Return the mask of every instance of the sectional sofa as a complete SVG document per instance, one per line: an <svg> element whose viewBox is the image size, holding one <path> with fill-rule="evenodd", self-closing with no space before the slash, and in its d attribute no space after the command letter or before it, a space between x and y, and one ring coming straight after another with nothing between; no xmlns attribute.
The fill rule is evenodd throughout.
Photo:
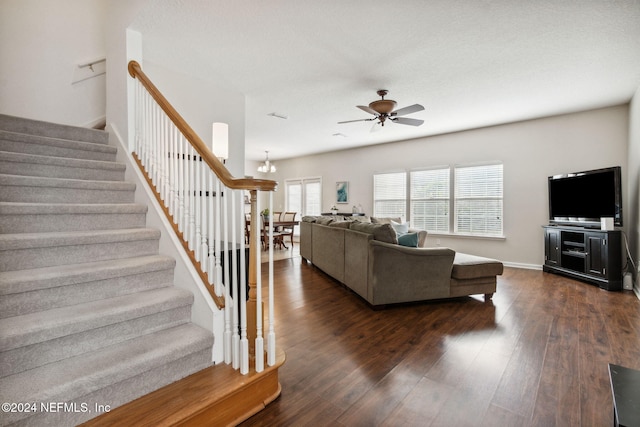
<svg viewBox="0 0 640 427"><path fill-rule="evenodd" d="M449 248L426 248L426 231L407 229L405 234L398 232L398 224L387 218L356 218L356 220L334 216L308 217L302 218L300 234L300 251L302 258L346 286L375 307L391 304L483 294L488 301L496 290L496 276L503 273L503 265L500 261L456 252Z"/></svg>

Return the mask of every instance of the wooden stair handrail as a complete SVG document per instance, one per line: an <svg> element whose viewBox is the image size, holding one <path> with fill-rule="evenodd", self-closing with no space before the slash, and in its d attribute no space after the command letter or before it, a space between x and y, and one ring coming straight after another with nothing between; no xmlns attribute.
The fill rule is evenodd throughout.
<svg viewBox="0 0 640 427"><path fill-rule="evenodd" d="M133 60L128 63L128 69L129 73L133 78L137 78L170 119L182 133L206 163L214 172L225 186L231 189L246 190L269 191L275 191L277 187L277 182L272 180L257 179L249 178L234 178L221 161L213 154L202 140L173 107L146 75L142 70L139 63Z"/></svg>

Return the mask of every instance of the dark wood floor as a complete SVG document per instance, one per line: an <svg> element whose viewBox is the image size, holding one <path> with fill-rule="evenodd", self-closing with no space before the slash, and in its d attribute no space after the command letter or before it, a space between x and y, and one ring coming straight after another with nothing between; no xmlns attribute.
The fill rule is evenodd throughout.
<svg viewBox="0 0 640 427"><path fill-rule="evenodd" d="M506 268L492 302L486 303L479 297L392 307L382 311L374 311L356 295L311 266L295 258L275 262L276 302L275 314L278 343L287 353L287 361L280 370L281 396L264 410L241 425L246 426L551 426L612 426L612 403L607 364L613 363L640 370L640 301L631 291L608 292L591 285L539 271Z"/></svg>

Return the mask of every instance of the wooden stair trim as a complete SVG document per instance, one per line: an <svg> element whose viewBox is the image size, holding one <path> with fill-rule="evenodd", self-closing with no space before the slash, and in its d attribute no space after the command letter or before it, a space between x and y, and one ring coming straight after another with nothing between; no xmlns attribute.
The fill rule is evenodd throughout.
<svg viewBox="0 0 640 427"><path fill-rule="evenodd" d="M112 410L80 425L86 427L97 427L117 425L191 426L212 425L213 420L217 426L233 426L253 416L279 397L281 388L278 377L278 369L284 364L286 357L283 351L279 349L275 365L266 368L259 374L252 368L247 375L242 375L229 365L221 364L202 370Z"/></svg>

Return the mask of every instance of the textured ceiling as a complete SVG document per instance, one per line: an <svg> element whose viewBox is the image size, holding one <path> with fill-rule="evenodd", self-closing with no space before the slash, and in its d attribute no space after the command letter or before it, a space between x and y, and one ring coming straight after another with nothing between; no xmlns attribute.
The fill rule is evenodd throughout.
<svg viewBox="0 0 640 427"><path fill-rule="evenodd" d="M246 158L260 160L268 149L273 160L307 154L437 134L619 104L629 101L640 82L640 1L570 0L502 1L434 1L328 0L322 1L288 0L257 1L247 0L153 0L132 26L143 34L145 58L180 62L199 78L223 80L246 96ZM396 100L399 108L419 102L426 110L407 116L426 120L420 128L390 123L379 132L370 132L372 121L337 125L338 121L372 117L355 107L378 99L377 89L389 89L388 99ZM273 112L289 116L286 120L267 115Z"/></svg>

